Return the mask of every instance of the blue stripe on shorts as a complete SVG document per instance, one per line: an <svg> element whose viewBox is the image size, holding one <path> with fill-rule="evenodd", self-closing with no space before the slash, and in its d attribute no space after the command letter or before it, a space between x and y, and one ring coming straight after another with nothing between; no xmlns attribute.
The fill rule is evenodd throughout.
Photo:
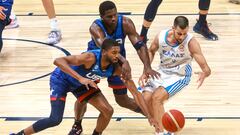
<svg viewBox="0 0 240 135"><path fill-rule="evenodd" d="M191 66L189 65L187 65L185 70L186 72L185 78L176 82L173 84L165 88L169 95L169 97L173 96L174 95L184 88L184 87L188 85L190 81L192 70Z"/></svg>

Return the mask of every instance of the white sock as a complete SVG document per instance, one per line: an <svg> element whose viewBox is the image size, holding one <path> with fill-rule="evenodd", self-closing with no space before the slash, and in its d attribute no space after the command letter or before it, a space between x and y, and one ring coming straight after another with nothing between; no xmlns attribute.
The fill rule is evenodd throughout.
<svg viewBox="0 0 240 135"><path fill-rule="evenodd" d="M50 18L50 26L51 30L55 31L58 30L59 30L58 25L57 19L56 18L52 18L51 20Z"/></svg>
<svg viewBox="0 0 240 135"><path fill-rule="evenodd" d="M160 133L155 132L155 135L164 135L164 132L158 132Z"/></svg>

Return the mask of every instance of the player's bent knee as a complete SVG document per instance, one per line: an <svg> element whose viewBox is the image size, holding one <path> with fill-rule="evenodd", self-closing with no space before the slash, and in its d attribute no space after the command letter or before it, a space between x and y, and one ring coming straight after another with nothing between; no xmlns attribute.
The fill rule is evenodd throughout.
<svg viewBox="0 0 240 135"><path fill-rule="evenodd" d="M107 106L109 107L104 107L101 112L106 118L111 118L113 114L114 110L111 106Z"/></svg>
<svg viewBox="0 0 240 135"><path fill-rule="evenodd" d="M166 99L166 98L168 95L168 94L165 90L164 88L159 88L158 90L153 93L152 98L152 102L160 102L162 105L163 103Z"/></svg>
<svg viewBox="0 0 240 135"><path fill-rule="evenodd" d="M62 122L62 118L56 118L58 117L52 118L50 116L49 127L53 127L58 125Z"/></svg>
<svg viewBox="0 0 240 135"><path fill-rule="evenodd" d="M163 104L164 100L164 97L160 95L156 94L152 96L152 102L155 103L157 102Z"/></svg>

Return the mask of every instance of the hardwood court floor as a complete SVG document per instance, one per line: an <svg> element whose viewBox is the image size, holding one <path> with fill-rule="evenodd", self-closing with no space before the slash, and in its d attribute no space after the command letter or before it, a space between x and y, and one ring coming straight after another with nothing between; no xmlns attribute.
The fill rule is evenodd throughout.
<svg viewBox="0 0 240 135"><path fill-rule="evenodd" d="M220 36L218 41L207 41L200 35L193 33L192 29L198 16L193 14L197 13L197 1L184 0L178 1L170 0L163 2L159 9L158 13L163 14L156 17L149 31L149 43L160 30L170 28L174 19L178 13L189 13L194 15L185 15L189 18L190 24L190 30L201 44L202 50L212 70L212 75L206 80L200 89L196 89L196 85L197 76L193 75L192 80L188 87L181 92L166 103L166 110L173 108L181 110L186 117L216 117L217 119L204 119L200 122L195 119L188 119L184 129L180 134L187 135L227 135L238 134L240 131L239 127L240 101L239 97L240 93L240 58L239 54L240 32L240 9L239 5L230 4L225 0L212 0L210 13L221 13L216 15L208 15L208 22L212 23L210 29ZM49 76L36 80L15 85L0 87L0 125L0 135L6 135L11 131L16 132L35 121L5 121L4 117L48 117L50 112L49 95ZM27 41L8 40L4 40L4 45L0 59L0 85L23 81L35 78L46 74L52 71L55 67L52 63L55 58L66 55L63 52L53 47ZM58 16L59 24L64 38L58 46L63 48L72 54L78 54L86 49L90 36L88 29L94 19L98 18L98 15L85 16L82 14L97 14L97 8L100 1L91 0L91 1L72 0L68 1L59 0L55 1L57 13L66 15L75 13L79 15L73 16ZM22 0L20 1L15 1L14 9L16 13L24 16L18 16L20 28L4 31L3 37L8 38L24 39L45 42L49 31L49 22L46 16L26 16L27 13L32 12L35 14L45 14L42 6L41 1L32 1ZM150 127L145 119L125 119L119 122L112 120L104 134L125 135L147 135L153 134L152 128ZM140 31L144 11L148 1L116 1L119 11L126 11L140 15L129 15L135 24L137 31ZM120 107L115 102L112 90L108 88L104 79L99 86L110 103L115 108L114 117L143 117L140 115ZM134 49L127 38L126 41L127 57L132 67L133 78L136 82L141 73L143 67ZM58 135L67 134L72 124L72 120L65 118L59 127L49 129L38 134ZM73 117L73 106L75 99L70 93L67 99L64 116L69 117ZM95 125L96 118L92 120L86 119L84 123L85 134L90 134ZM89 105L85 117L95 117L99 114L96 109ZM157 55L151 67L156 68L159 61ZM201 70L194 61L193 64L193 72ZM176 9L175 5L179 5L179 9ZM230 118L228 119L219 119L220 118ZM167 12L172 15L166 15Z"/></svg>
<svg viewBox="0 0 240 135"><path fill-rule="evenodd" d="M194 120L186 120L186 123L184 129L180 131L177 135L213 135L211 134L218 135L230 135L234 134L237 135L239 132L239 128L240 120L211 120L207 119L209 120L198 121ZM153 128L149 126L146 119L133 119L129 120L123 120L119 122L119 121L112 120L107 128L104 133L104 135L153 135L153 131L152 133ZM22 121L14 122L16 121L1 122L2 121L0 118L0 128L1 134L6 135L11 131L13 132L16 131L16 127L21 128L19 129L24 128L32 124L32 121ZM45 130L41 132L36 134L37 135L64 135L68 134L70 128L72 124L72 120L67 120L65 119L59 126ZM94 128L96 121L97 120L85 119L83 122L84 135L91 135L92 132ZM8 128L3 128L6 127Z"/></svg>

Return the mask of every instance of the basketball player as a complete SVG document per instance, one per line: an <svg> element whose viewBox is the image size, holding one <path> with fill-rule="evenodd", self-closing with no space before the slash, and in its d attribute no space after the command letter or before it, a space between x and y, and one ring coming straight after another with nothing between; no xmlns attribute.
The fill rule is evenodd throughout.
<svg viewBox="0 0 240 135"><path fill-rule="evenodd" d="M208 12L210 5L210 1L212 0L199 0L198 4L199 10L199 18L197 21L197 22L193 28L193 29L195 32L200 34L204 36L206 39L211 40L213 41L218 40L218 36L211 31L208 26L207 20L206 20ZM145 43L147 42L147 36L148 30L150 27L155 17L159 6L162 2L162 0L151 0L147 7L145 12L144 17L143 23L140 35Z"/></svg>
<svg viewBox="0 0 240 135"><path fill-rule="evenodd" d="M42 0L43 5L45 10L47 14L49 19L50 19L50 26L51 30L49 34L48 35L47 43L51 44L55 44L59 43L62 38L61 30L60 29L58 25L58 22L56 16L53 0ZM9 18L10 18L10 23L4 27L6 28L4 29L9 29L18 28L19 26L16 15L15 15L13 11L12 11Z"/></svg>
<svg viewBox="0 0 240 135"><path fill-rule="evenodd" d="M135 27L131 19L121 15L117 14L117 9L115 4L111 1L103 1L99 7L100 19L95 20L89 28L92 39L88 44L88 50L100 49L103 42L105 38L110 38L116 40L120 45L120 52L122 56L126 57L126 51L124 46L125 44L125 39L127 35L138 54L144 65L144 74L157 77L158 73L152 69L150 65L149 58L146 45L141 41L140 37L136 31ZM118 76L112 76L108 78L108 84L113 90L116 102L122 107L124 107L136 112L141 112L141 110L134 101L133 99L128 97L127 92L127 88ZM86 110L86 105L76 102L75 107L75 122L73 125L72 129L68 135L76 135L81 134L82 130L81 124L83 115Z"/></svg>
<svg viewBox="0 0 240 135"><path fill-rule="evenodd" d="M4 27L10 23L11 22L9 17L12 9L13 0L1 0L0 3L0 54L3 46L2 35L2 34Z"/></svg>
<svg viewBox="0 0 240 135"><path fill-rule="evenodd" d="M161 75L160 79L154 78L156 79L148 78L147 83L140 81L139 82L142 87L144 98L148 105L149 109L153 113L154 119L158 120L160 129L160 132L155 135L168 135L163 133L163 127L161 121L162 116L164 112L164 101L167 100L177 93L189 84L192 72L191 63L193 57L203 71L197 73L199 76L198 80L199 84L198 83L198 88L201 86L206 77L207 77L212 73L201 51L200 45L196 39L191 35L193 34L188 33L189 27L189 23L187 18L183 16L179 16L175 18L174 23L171 29L164 30L157 34L151 45L149 49L149 53L150 61L152 62L156 52L158 51L160 58L160 62L158 71ZM146 79L145 74L141 77Z"/></svg>
<svg viewBox="0 0 240 135"><path fill-rule="evenodd" d="M43 130L60 124L62 120L63 116L66 97L68 92L72 92L79 102L88 102L101 112L98 118L96 127L92 134L93 135L101 135L104 130L107 126L110 120L113 113L113 109L108 102L104 96L101 92L96 83L100 81L100 79L114 75L119 76L121 75L122 69L118 61L119 58L120 48L119 44L115 41L110 39L107 39L103 41L101 50L96 50L88 51L79 55L75 55L58 58L53 62L57 67L53 72L50 78L50 86L51 92L50 96L51 102L51 113L49 118L42 119L38 121L29 127L14 135L27 135L39 132ZM126 86L130 91L134 98L136 102L140 107L148 118L150 123L154 125L154 122L150 116L147 107L143 98L140 92L138 92L136 87L134 83L130 77L129 79L124 81Z"/></svg>
<svg viewBox="0 0 240 135"><path fill-rule="evenodd" d="M45 10L47 14L49 19L50 19L50 26L51 30L48 36L47 43L51 44L55 44L59 43L62 38L61 30L60 29L58 25L58 22L56 16L53 0L42 0L43 5Z"/></svg>

